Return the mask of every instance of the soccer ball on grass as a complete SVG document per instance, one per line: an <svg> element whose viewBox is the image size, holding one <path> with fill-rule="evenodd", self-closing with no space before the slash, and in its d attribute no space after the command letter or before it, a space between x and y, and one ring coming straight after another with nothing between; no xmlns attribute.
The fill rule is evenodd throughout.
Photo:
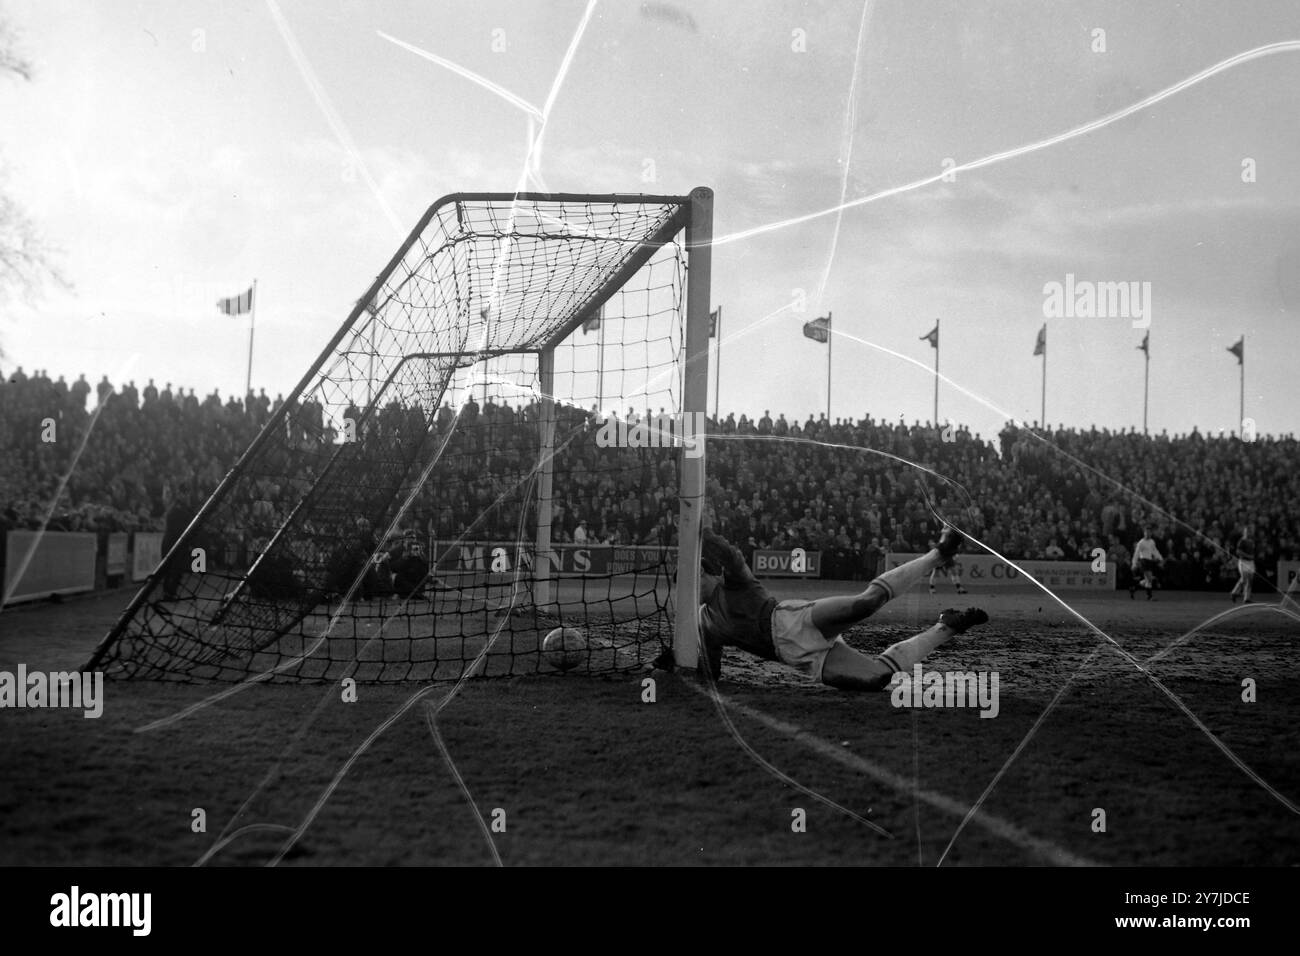
<svg viewBox="0 0 1300 956"><path fill-rule="evenodd" d="M547 634L542 643L542 657L549 666L561 671L566 671L576 667L584 661L588 646L582 631L572 627L562 627L554 629Z"/></svg>

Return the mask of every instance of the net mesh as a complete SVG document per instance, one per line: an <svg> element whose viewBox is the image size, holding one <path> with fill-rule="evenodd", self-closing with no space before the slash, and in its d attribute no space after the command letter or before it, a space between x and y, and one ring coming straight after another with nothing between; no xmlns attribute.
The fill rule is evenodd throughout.
<svg viewBox="0 0 1300 956"><path fill-rule="evenodd" d="M686 270L682 202L670 198L454 197L435 206L259 437L215 490L182 488L167 521L187 528L129 607L89 663L110 675L189 680L236 680L264 674L279 680L424 680L548 671L557 662L541 652L542 636L557 626L578 627L587 637L577 671L615 671L641 666L669 647L679 465Z"/></svg>

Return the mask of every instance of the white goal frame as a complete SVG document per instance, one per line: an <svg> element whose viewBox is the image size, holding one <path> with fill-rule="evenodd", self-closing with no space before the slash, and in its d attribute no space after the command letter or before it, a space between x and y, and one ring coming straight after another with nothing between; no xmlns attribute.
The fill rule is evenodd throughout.
<svg viewBox="0 0 1300 956"><path fill-rule="evenodd" d="M686 431L678 453L680 469L676 579L673 602L674 618L673 654L676 666L695 669L699 656L698 605L700 559L699 541L704 507L707 437L694 431L707 413L713 191L699 186L685 197L601 196L546 196L525 193L523 199L560 198L589 202L651 199L679 203L679 212L616 274L612 275L576 316L557 332L539 354L539 387L542 394L534 574L534 598L540 609L555 605L554 578L558 562L551 538L551 516L554 487L553 459L555 422L553 393L555 347L599 312L609 298L651 257L658 247L684 231L687 257L687 286L685 328L681 366L681 412Z"/></svg>

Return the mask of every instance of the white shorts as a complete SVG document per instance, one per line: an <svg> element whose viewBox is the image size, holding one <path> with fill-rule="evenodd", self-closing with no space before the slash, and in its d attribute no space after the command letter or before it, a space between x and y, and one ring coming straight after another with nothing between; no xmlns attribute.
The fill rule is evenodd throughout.
<svg viewBox="0 0 1300 956"><path fill-rule="evenodd" d="M1253 560L1245 560L1239 559L1237 563L1239 574L1244 577L1255 575L1255 564Z"/></svg>
<svg viewBox="0 0 1300 956"><path fill-rule="evenodd" d="M825 659L833 646L844 643L841 636L829 641L812 622L812 601L787 600L778 603L773 610L771 619L773 643L779 659L784 663L820 682Z"/></svg>

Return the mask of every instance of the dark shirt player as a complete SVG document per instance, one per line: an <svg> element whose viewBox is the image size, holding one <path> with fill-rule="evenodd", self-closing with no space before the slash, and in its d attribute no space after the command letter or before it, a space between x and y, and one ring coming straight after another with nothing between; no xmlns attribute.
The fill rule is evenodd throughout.
<svg viewBox="0 0 1300 956"><path fill-rule="evenodd" d="M723 647L735 646L763 659L780 661L827 685L846 690L881 690L888 686L896 672L908 672L935 649L971 627L988 621L982 609L946 610L934 626L871 657L849 647L841 636L843 632L871 615L893 597L924 579L932 570L950 563L965 539L954 528L943 531L936 548L921 557L877 576L861 594L806 600L777 600L754 576L737 547L708 528L702 532L699 624L706 664L713 679L720 679Z"/></svg>

